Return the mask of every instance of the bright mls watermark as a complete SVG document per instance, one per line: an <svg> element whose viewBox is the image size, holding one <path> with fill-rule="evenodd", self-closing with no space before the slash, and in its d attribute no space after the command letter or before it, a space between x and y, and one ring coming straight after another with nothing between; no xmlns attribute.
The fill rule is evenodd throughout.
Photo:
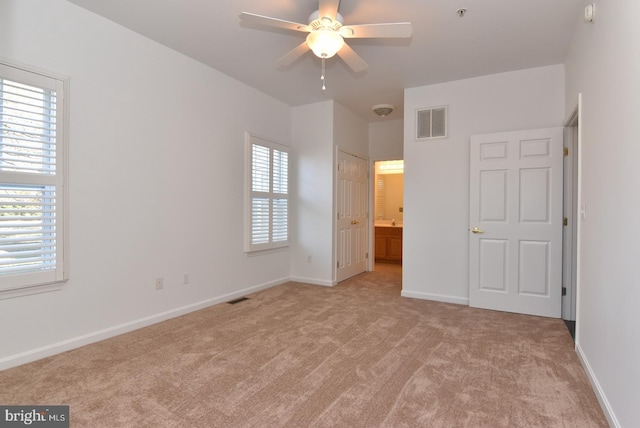
<svg viewBox="0 0 640 428"><path fill-rule="evenodd" d="M4 406L0 405L0 428L21 427L56 428L69 428L69 406Z"/></svg>

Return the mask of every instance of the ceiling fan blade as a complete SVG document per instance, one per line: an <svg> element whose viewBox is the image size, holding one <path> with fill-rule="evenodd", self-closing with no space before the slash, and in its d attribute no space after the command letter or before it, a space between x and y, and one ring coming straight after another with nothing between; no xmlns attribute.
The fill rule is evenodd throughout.
<svg viewBox="0 0 640 428"><path fill-rule="evenodd" d="M338 53L338 56L340 56L354 72L360 72L365 70L368 66L366 62L350 47L346 43Z"/></svg>
<svg viewBox="0 0 640 428"><path fill-rule="evenodd" d="M328 17L335 21L338 13L339 4L340 0L319 0L319 18Z"/></svg>
<svg viewBox="0 0 640 428"><path fill-rule="evenodd" d="M251 13L243 12L240 14L240 18L245 22L253 23L263 25L279 28L296 31L306 32L310 32L311 28L307 25L279 19L255 14Z"/></svg>
<svg viewBox="0 0 640 428"><path fill-rule="evenodd" d="M299 45L295 48L286 54L277 61L278 65L285 67L290 65L294 63L297 59L306 53L310 49L305 41Z"/></svg>
<svg viewBox="0 0 640 428"><path fill-rule="evenodd" d="M340 34L345 38L409 38L412 34L412 26L410 22L403 22L399 23L388 23L374 24L352 25L344 26L340 28Z"/></svg>

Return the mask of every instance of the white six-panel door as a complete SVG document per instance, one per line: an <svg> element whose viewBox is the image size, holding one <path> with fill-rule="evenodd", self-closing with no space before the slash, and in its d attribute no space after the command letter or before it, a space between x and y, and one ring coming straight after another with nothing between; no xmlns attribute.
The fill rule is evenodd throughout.
<svg viewBox="0 0 640 428"><path fill-rule="evenodd" d="M338 150L337 185L337 223L336 280L339 282L358 274L366 271L367 231L367 181L368 161Z"/></svg>
<svg viewBox="0 0 640 428"><path fill-rule="evenodd" d="M472 136L470 144L470 252L469 257L470 291L470 306L519 313L559 318L561 314L562 262L563 131L562 127Z"/></svg>

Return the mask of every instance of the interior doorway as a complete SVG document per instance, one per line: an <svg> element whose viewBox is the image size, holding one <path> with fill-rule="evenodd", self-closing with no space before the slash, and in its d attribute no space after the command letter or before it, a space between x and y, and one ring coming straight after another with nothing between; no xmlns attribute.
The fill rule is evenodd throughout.
<svg viewBox="0 0 640 428"><path fill-rule="evenodd" d="M579 95L576 107L565 124L564 198L563 209L565 221L565 226L563 232L563 282L562 317L575 341L577 332L577 305L579 265L578 245L579 237L579 217L580 171L580 160L581 95Z"/></svg>
<svg viewBox="0 0 640 428"><path fill-rule="evenodd" d="M372 270L401 271L402 267L403 235L403 224L404 172L404 161L400 159L374 161L372 186L373 192L372 217L373 221L371 242L373 242Z"/></svg>

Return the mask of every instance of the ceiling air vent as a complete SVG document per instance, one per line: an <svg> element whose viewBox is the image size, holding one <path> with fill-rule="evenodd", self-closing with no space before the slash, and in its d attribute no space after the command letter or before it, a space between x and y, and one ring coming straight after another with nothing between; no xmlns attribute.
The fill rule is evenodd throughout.
<svg viewBox="0 0 640 428"><path fill-rule="evenodd" d="M441 138L447 137L447 107L445 106L426 109L421 109L417 110L416 123L416 139L421 140Z"/></svg>

